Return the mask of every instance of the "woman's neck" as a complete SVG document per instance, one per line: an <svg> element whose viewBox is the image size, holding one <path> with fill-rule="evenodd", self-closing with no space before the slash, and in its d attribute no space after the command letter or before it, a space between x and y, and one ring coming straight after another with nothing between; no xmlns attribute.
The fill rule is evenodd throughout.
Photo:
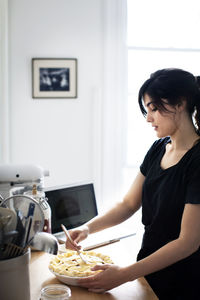
<svg viewBox="0 0 200 300"><path fill-rule="evenodd" d="M171 149L176 150L188 150L194 146L198 141L200 138L197 134L192 135L194 136L180 138L175 138L175 140L172 136L171 139Z"/></svg>
<svg viewBox="0 0 200 300"><path fill-rule="evenodd" d="M171 142L171 147L175 150L187 150L193 147L193 146L197 141L200 137L196 132L195 128L192 122L193 121L189 122L185 121L187 122L183 123L183 126L178 129L175 133L174 135L170 136Z"/></svg>

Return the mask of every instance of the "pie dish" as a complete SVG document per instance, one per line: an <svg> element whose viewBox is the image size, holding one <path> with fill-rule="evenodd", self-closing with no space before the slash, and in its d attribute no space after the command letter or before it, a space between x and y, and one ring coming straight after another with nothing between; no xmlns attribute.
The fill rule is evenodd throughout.
<svg viewBox="0 0 200 300"><path fill-rule="evenodd" d="M109 256L99 253L97 253L93 251L81 251L82 255L85 256L86 260L90 263L86 264L84 263L79 256L76 251L71 250L67 250L67 252L56 255L50 262L49 265L49 269L57 278L59 280L64 283L71 285L77 285L78 279L91 276L99 272L101 272L101 270L96 271L92 271L91 268L96 265L99 264L107 264L105 263L111 264L113 263Z"/></svg>

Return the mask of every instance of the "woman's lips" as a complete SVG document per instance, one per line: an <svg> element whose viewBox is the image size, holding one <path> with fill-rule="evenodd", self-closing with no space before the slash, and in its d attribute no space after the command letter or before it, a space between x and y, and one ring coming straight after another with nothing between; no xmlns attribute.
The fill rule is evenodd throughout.
<svg viewBox="0 0 200 300"><path fill-rule="evenodd" d="M154 130L157 131L158 127L159 126L153 126Z"/></svg>

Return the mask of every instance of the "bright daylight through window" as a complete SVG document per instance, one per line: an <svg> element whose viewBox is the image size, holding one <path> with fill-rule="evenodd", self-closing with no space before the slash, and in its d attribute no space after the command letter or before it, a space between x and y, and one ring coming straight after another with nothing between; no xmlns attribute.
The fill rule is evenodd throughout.
<svg viewBox="0 0 200 300"><path fill-rule="evenodd" d="M149 76L153 72L159 69L170 67L182 68L191 72L195 75L200 75L200 67L198 62L200 61L200 41L199 37L200 19L200 0L170 0L166 1L154 0L127 0L127 41L128 63L128 93L127 116L127 125L124 173L124 190L127 190L135 175L141 163L146 152L151 145L153 141L157 138L151 126L146 122L138 108L137 97L140 86Z"/></svg>

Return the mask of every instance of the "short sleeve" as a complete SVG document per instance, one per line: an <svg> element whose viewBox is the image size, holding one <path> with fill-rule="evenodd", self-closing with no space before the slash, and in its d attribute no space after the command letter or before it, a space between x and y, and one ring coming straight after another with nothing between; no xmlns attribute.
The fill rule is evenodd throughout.
<svg viewBox="0 0 200 300"><path fill-rule="evenodd" d="M149 164L152 151L153 144L146 154L142 163L140 166L140 170L143 175L146 176L148 168L148 166Z"/></svg>
<svg viewBox="0 0 200 300"><path fill-rule="evenodd" d="M151 165L152 161L156 158L157 158L157 154L159 153L161 148L165 142L166 138L164 139L160 139L155 141L150 148L146 154L142 163L140 166L140 170L143 175L146 176L148 170Z"/></svg>
<svg viewBox="0 0 200 300"><path fill-rule="evenodd" d="M186 193L185 203L198 204L200 204L200 159L197 160L196 163L193 169L191 170L190 171Z"/></svg>

